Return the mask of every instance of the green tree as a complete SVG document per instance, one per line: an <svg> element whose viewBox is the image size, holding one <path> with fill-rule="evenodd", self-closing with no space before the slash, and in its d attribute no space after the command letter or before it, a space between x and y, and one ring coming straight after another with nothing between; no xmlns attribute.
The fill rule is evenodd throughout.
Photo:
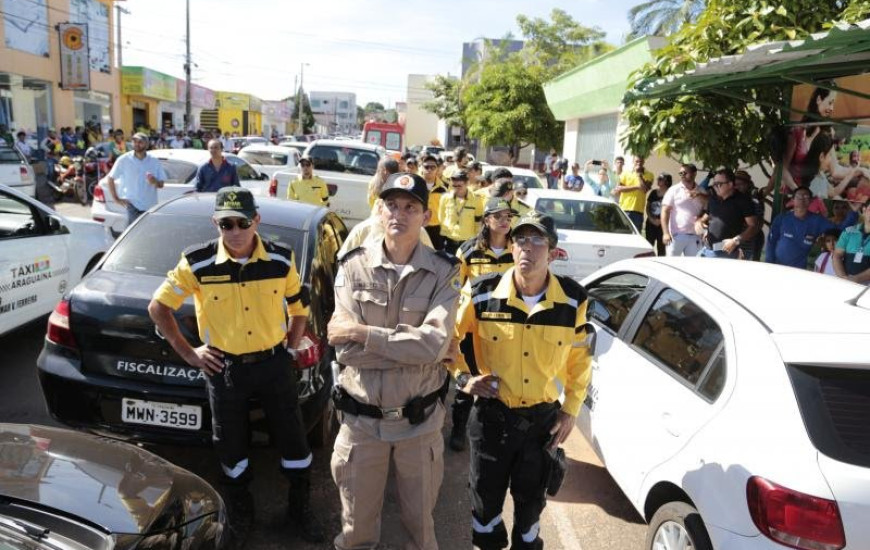
<svg viewBox="0 0 870 550"><path fill-rule="evenodd" d="M368 102L364 108L365 113L377 112L381 112L385 110L384 105L378 102Z"/></svg>
<svg viewBox="0 0 870 550"><path fill-rule="evenodd" d="M768 160L767 136L782 122L783 114L780 108L767 105L790 105L790 93L787 87L768 86L729 91L746 99L738 99L715 94L689 95L672 98L629 100L623 114L628 126L622 138L625 148L637 155L646 156L653 152L700 161L706 168L721 165L735 166L740 162L755 164ZM656 53L656 59L632 76L631 88L639 84L682 73L712 58L743 53L749 45L771 41L800 39L825 29L844 14L856 19L867 15L867 0L842 1L838 0L711 0L695 24L686 25L671 36L667 45Z"/></svg>
<svg viewBox="0 0 870 550"><path fill-rule="evenodd" d="M522 147L533 144L542 149L560 145L562 137L562 123L556 121L546 102L542 86L547 74L544 67L539 65L527 66L519 55L513 55L503 62L486 64L480 72L480 80L468 88L463 95L465 118L469 134L487 143L508 145L514 158Z"/></svg>
<svg viewBox="0 0 870 550"><path fill-rule="evenodd" d="M303 115L302 119L303 125L303 129L301 132L297 127L296 134L307 134L312 133L315 123L315 119L311 109L308 97L300 87L296 95L286 98L286 101L292 101L294 106L292 117L292 119L294 126L298 124L299 118L299 98L301 94L303 106Z"/></svg>
<svg viewBox="0 0 870 550"><path fill-rule="evenodd" d="M422 105L423 109L434 114L451 126L465 127L463 107L461 101L462 81L456 77L437 75L433 80L426 83L425 88L433 93L434 99L426 102Z"/></svg>
<svg viewBox="0 0 870 550"><path fill-rule="evenodd" d="M585 27L573 19L569 13L555 7L550 14L550 22L540 18L530 18L523 15L517 15L517 23L525 42L522 53L528 65L543 65L547 79L560 74L613 49L611 45L604 42L605 32L596 27Z"/></svg>
<svg viewBox="0 0 870 550"><path fill-rule="evenodd" d="M682 25L691 23L697 20L706 6L706 0L648 0L631 8L628 15L631 31L631 36L636 37L647 35L663 36L671 34L679 30Z"/></svg>

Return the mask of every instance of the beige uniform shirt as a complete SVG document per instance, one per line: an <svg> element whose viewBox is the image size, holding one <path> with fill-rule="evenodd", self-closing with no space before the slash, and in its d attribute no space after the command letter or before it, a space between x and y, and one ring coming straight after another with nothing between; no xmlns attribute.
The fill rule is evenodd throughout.
<svg viewBox="0 0 870 550"><path fill-rule="evenodd" d="M383 240L372 241L344 256L335 282L336 312L345 311L355 320L370 327L366 344L352 343L336 346L337 360L345 366L339 378L340 385L358 401L384 408L402 407L415 397L424 396L439 389L448 373L441 363L453 335L460 286L457 261L418 243L408 265L396 267L387 258L383 248ZM352 429L359 429L385 441L395 441L418 436L441 429L445 413L443 403L438 401L426 412L432 412L423 423L413 426L406 419L392 420L345 414L345 421Z"/></svg>

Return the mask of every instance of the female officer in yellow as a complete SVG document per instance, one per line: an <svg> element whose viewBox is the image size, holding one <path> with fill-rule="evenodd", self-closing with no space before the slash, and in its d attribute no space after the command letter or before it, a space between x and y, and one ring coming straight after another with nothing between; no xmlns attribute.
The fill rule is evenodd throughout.
<svg viewBox="0 0 870 550"><path fill-rule="evenodd" d="M302 157L299 162L300 170L299 176L296 180L292 180L288 186L287 195L288 199L307 203L319 206L329 207L329 196L327 184L324 180L313 174L312 160L306 157Z"/></svg>

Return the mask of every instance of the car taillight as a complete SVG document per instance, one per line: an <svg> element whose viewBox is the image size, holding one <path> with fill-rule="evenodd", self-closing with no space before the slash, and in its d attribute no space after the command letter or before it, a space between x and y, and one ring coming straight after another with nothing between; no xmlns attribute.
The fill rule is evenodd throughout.
<svg viewBox="0 0 870 550"><path fill-rule="evenodd" d="M634 258L653 257L656 255L653 251L648 251L646 252L640 253L635 255Z"/></svg>
<svg viewBox="0 0 870 550"><path fill-rule="evenodd" d="M556 247L558 248L555 249L556 254L555 259L565 261L569 260L569 255L567 251L565 249Z"/></svg>
<svg viewBox="0 0 870 550"><path fill-rule="evenodd" d="M776 484L755 475L747 482L747 498L750 514L755 524L763 534L777 542L792 548L810 550L838 550L846 545L842 522L837 503L834 501L801 493Z"/></svg>
<svg viewBox="0 0 870 550"><path fill-rule="evenodd" d="M323 357L324 349L324 345L322 341L315 336L307 329L296 348L296 367L300 369L310 368L318 364Z"/></svg>
<svg viewBox="0 0 870 550"><path fill-rule="evenodd" d="M328 195L331 196L335 196L335 195L337 191L337 185L329 183L327 183Z"/></svg>
<svg viewBox="0 0 870 550"><path fill-rule="evenodd" d="M55 308L48 320L47 335L47 339L55 344L73 349L78 349L78 347L70 327L69 319L70 311L70 305L69 300L61 300Z"/></svg>
<svg viewBox="0 0 870 550"><path fill-rule="evenodd" d="M105 195L103 189L97 184L94 188L93 199L94 201L102 203L106 203Z"/></svg>
<svg viewBox="0 0 870 550"><path fill-rule="evenodd" d="M270 197L274 197L277 195L277 191L278 185L277 179L273 178L271 178L269 186L268 193Z"/></svg>
<svg viewBox="0 0 870 550"><path fill-rule="evenodd" d="M20 172L21 182L24 183L29 183L31 180L31 176L26 166L20 166Z"/></svg>

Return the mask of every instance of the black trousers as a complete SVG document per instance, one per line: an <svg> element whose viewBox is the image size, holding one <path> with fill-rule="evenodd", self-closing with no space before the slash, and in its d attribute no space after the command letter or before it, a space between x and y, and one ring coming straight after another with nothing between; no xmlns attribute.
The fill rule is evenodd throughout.
<svg viewBox="0 0 870 550"><path fill-rule="evenodd" d="M227 469L232 470L248 457L249 427L249 413L248 402L253 396L259 400L265 413L271 434L282 458L282 471L291 476L308 470L311 454L298 402L296 373L291 364L291 358L282 346L275 355L261 362L245 364L238 363L225 366L223 372L207 378L208 395L212 413L213 442L220 462ZM225 481L245 483L251 480L251 468L246 466L238 476L226 475Z"/></svg>
<svg viewBox="0 0 870 550"><path fill-rule="evenodd" d="M469 478L474 522L472 543L482 550L504 549L508 544L506 528L500 518L508 487L514 502L514 524L511 536L512 549L542 549L543 542L538 535L540 515L546 504L545 492L548 472L548 459L545 447L551 438L549 431L555 423L559 403L549 403L523 409L510 409L498 400L478 398L472 409L468 427L471 455Z"/></svg>
<svg viewBox="0 0 870 550"><path fill-rule="evenodd" d="M425 229L432 243L435 250L444 250L444 240L440 232L440 225L432 225L430 226L426 226Z"/></svg>

